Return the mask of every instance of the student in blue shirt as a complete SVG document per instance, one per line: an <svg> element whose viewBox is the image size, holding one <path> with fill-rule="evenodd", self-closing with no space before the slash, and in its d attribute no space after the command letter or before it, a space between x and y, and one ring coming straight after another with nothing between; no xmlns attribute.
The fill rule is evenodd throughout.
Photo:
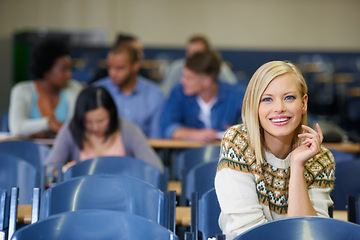
<svg viewBox="0 0 360 240"><path fill-rule="evenodd" d="M163 92L156 84L138 75L141 64L138 52L134 46L124 43L126 44L121 44L112 49L107 58L109 77L104 78L94 83L95 86L102 86L106 88L111 95L115 102L118 110L118 115L138 125L143 131L148 138L160 138L160 130L159 121L162 109L165 99Z"/></svg>
<svg viewBox="0 0 360 240"><path fill-rule="evenodd" d="M163 137L168 138L190 140L197 140L206 142L210 142L221 138L223 133L228 127L241 121L241 110L244 93L244 90L224 82L218 81L218 77L221 64L221 58L217 53L211 50L195 53L187 58L183 71L183 75L180 84L174 87L165 105L161 120L161 124Z"/></svg>

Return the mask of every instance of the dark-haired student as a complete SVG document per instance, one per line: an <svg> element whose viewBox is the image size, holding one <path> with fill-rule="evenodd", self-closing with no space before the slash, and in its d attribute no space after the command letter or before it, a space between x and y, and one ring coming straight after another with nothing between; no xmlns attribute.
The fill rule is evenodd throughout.
<svg viewBox="0 0 360 240"><path fill-rule="evenodd" d="M115 46L115 48L111 50L107 57L109 77L101 79L93 84L95 86L101 86L107 89L114 100L118 110L118 116L126 119L134 123L141 128L147 137L152 138L160 138L160 129L159 120L165 100L162 90L154 83L146 79L138 74L141 65L141 61L138 50L132 45L126 43Z"/></svg>
<svg viewBox="0 0 360 240"><path fill-rule="evenodd" d="M183 72L181 83L173 88L165 105L161 118L162 133L164 138L202 141L208 143L221 138L225 130L230 126L238 123L241 119L241 110L244 91L229 84L219 80L219 75L221 63L221 56L214 51L210 50L195 53L187 58Z"/></svg>
<svg viewBox="0 0 360 240"><path fill-rule="evenodd" d="M81 91L82 87L79 82L71 80L71 59L69 51L65 43L59 40L51 38L47 38L36 44L32 52L30 64L30 71L35 80L21 82L17 84L12 88L11 93L9 111L9 124L10 132L15 135L31 136L36 137L51 137L55 135L61 127L64 122L71 119L77 95Z"/></svg>
<svg viewBox="0 0 360 240"><path fill-rule="evenodd" d="M59 132L56 138L51 151L45 163L47 170L47 174L51 175L57 167L64 165L63 171L78 162L100 156L132 156L153 165L163 172L164 166L154 150L148 145L146 137L140 129L134 124L122 118L118 118L116 105L110 95L104 87L90 87L83 90L76 101L75 112L73 117L69 124L65 124Z"/></svg>

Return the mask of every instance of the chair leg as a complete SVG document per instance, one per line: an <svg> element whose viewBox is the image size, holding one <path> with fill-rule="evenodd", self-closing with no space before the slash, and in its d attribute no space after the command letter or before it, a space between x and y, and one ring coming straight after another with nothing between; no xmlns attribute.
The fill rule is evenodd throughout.
<svg viewBox="0 0 360 240"><path fill-rule="evenodd" d="M39 217L40 205L40 188L34 188L33 191L32 208L31 224L32 224L38 221Z"/></svg>
<svg viewBox="0 0 360 240"><path fill-rule="evenodd" d="M173 232L175 235L176 229L176 222L175 218L176 208L176 191L170 191L166 194L168 195L169 203L169 215L168 226L169 230Z"/></svg>
<svg viewBox="0 0 360 240"><path fill-rule="evenodd" d="M355 196L347 196L347 206L348 220L349 222L356 223L356 217L355 200Z"/></svg>
<svg viewBox="0 0 360 240"><path fill-rule="evenodd" d="M63 181L63 177L62 166L59 166L57 170L58 170L58 171L57 175L58 173L56 180L57 183L61 183Z"/></svg>
<svg viewBox="0 0 360 240"><path fill-rule="evenodd" d="M334 209L333 205L328 208L328 213L330 218L333 218L333 213Z"/></svg>
<svg viewBox="0 0 360 240"><path fill-rule="evenodd" d="M161 178L162 184L162 189L160 189L164 192L167 192L168 188L168 184L170 176L170 172L169 167L165 167L164 171L164 175L163 173Z"/></svg>
<svg viewBox="0 0 360 240"><path fill-rule="evenodd" d="M185 232L184 235L184 240L196 240L195 237L195 233L191 232Z"/></svg>
<svg viewBox="0 0 360 240"><path fill-rule="evenodd" d="M10 201L10 214L9 223L8 236L8 240L10 240L12 236L16 230L17 211L18 201L19 192L19 188L15 187L13 187L11 188Z"/></svg>
<svg viewBox="0 0 360 240"><path fill-rule="evenodd" d="M181 174L182 175L181 184L182 188L180 198L179 202L180 201L179 205L182 206L187 206L186 189L186 169L182 169Z"/></svg>
<svg viewBox="0 0 360 240"><path fill-rule="evenodd" d="M216 236L216 240L226 240L226 236L223 234L217 234Z"/></svg>
<svg viewBox="0 0 360 240"><path fill-rule="evenodd" d="M41 171L39 175L40 175L40 184L39 189L40 187L41 191L45 190L46 180L45 181L46 177L45 166L44 166L39 170Z"/></svg>
<svg viewBox="0 0 360 240"><path fill-rule="evenodd" d="M199 209L198 198L198 192L193 192L191 195L191 220L190 231L195 234L194 235L196 240L198 239L198 213Z"/></svg>

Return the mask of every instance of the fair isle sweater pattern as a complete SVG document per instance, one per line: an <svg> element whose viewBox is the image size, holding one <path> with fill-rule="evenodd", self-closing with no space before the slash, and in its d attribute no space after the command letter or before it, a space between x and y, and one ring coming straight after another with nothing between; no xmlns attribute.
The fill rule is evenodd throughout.
<svg viewBox="0 0 360 240"><path fill-rule="evenodd" d="M280 215L287 214L288 202L288 187L290 175L289 169L283 169L277 168L266 162L260 166L256 162L255 156L251 151L249 145L247 132L243 124L231 127L224 135L222 140L220 157L217 172L224 168L229 168L241 172L253 174L256 186L259 202L268 207L272 211ZM314 187L321 188L333 188L335 176L334 170L335 166L334 160L332 155L326 148L322 147L321 152L311 159L305 165L305 177L307 182L308 188Z"/></svg>

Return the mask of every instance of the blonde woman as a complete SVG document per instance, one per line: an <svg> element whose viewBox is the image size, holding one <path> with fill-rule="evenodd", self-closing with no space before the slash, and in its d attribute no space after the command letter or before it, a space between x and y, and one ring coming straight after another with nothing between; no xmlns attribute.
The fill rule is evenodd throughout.
<svg viewBox="0 0 360 240"><path fill-rule="evenodd" d="M274 220L288 217L305 216L319 216L328 217L328 209L333 203L329 195L334 183L334 171L335 165L333 157L329 150L321 146L323 136L319 125L314 129L307 126L307 107L308 99L306 82L298 68L291 63L280 61L273 61L263 65L255 72L248 85L243 102L242 114L243 124L234 126L228 129L222 140L220 157L217 174L215 180L215 187L221 209L219 224L227 239L232 239L254 226Z"/></svg>

